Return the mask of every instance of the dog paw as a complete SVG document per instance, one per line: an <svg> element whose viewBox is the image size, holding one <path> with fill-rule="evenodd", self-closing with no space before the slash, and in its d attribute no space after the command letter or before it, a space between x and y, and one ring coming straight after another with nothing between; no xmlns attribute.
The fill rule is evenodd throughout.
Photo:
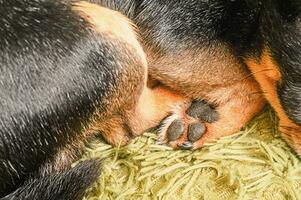
<svg viewBox="0 0 301 200"><path fill-rule="evenodd" d="M206 102L202 100L194 100L188 109L186 108L179 109L174 111L172 115L163 120L159 128L159 134L158 143L162 144L166 144L174 148L186 149L186 150L194 148L194 143L202 139L203 135L206 133L207 129L206 124L214 122L218 120L218 114L213 107Z"/></svg>

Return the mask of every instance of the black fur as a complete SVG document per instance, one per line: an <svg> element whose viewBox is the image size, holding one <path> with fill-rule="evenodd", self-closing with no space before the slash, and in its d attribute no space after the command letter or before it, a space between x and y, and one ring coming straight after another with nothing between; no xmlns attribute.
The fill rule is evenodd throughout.
<svg viewBox="0 0 301 200"><path fill-rule="evenodd" d="M87 187L91 185L98 177L100 169L99 160L89 161L80 164L71 170L63 173L56 174L52 174L42 177L38 178L28 181L14 192L4 197L0 200L67 200L65 199L79 200L83 198L83 195Z"/></svg>
<svg viewBox="0 0 301 200"><path fill-rule="evenodd" d="M81 133L89 122L93 114L97 111L100 117L109 110L118 110L118 105L124 103L119 101L118 90L120 80L140 80L142 76L136 68L137 77L127 73L130 69L125 66L138 66L136 59L128 55L133 55L123 42L116 39L111 39L109 35L98 35L88 23L72 10L72 3L68 1L56 0L0 0L0 140L0 198L13 192L8 199L27 199L27 192L36 199L61 199L52 190L67 188L64 199L72 200L83 195L83 191L97 175L98 171L93 169L87 170L91 164L84 165L69 172L64 172L58 175L51 175L55 169L67 170L72 161L67 158L59 163L54 162L60 152L73 145L81 138ZM68 195L68 184L83 184L74 188L76 193ZM25 191L37 186L42 190ZM129 86L128 90L129 94L133 93L133 88ZM61 186L47 185L53 184L62 182ZM23 183L30 179L35 179L27 184ZM37 178L40 173L47 176ZM39 198L39 195L46 195L45 198ZM80 181L83 176L88 177Z"/></svg>
<svg viewBox="0 0 301 200"><path fill-rule="evenodd" d="M297 0L290 0L286 1L280 0L216 0L212 1L200 0L187 0L183 1L175 0L166 1L154 0L131 0L123 1L115 0L111 1L105 0L93 0L99 4L119 11L130 17L138 26L143 37L142 42L148 41L149 45L156 49L156 52L164 53L179 52L186 49L191 49L201 47L212 44L222 43L227 45L235 55L241 58L255 57L259 58L264 47L268 47L281 73L282 79L278 86L278 93L281 103L290 119L301 126L301 25L301 2Z"/></svg>
<svg viewBox="0 0 301 200"><path fill-rule="evenodd" d="M287 115L295 122L301 126L301 2L297 1L287 1L285 7L282 1L278 1L274 8L272 7L266 15L263 24L262 32L264 32L264 39L272 51L272 55L275 60L276 61L282 76L282 80L278 85L278 92L281 103L284 107Z"/></svg>
<svg viewBox="0 0 301 200"><path fill-rule="evenodd" d="M62 171L49 170L59 152L67 146L76 142L97 108L100 113L105 113L108 109L113 110L118 108L117 102L114 108L110 107L117 87L120 74L127 74L119 63L125 63L125 66L133 66L138 63L129 56L133 54L127 51L122 42L105 35L96 35L88 23L71 9L71 2L67 0L0 0L0 147L0 198L5 199L80 199L85 188L91 184L99 172L98 166L88 162L70 171L66 168ZM217 43L225 44L241 59L251 56L259 57L264 46L269 47L282 75L282 79L278 86L279 97L289 117L301 126L301 14L301 3L296 0L254 0L217 0L213 1L201 0L90 0L90 1L121 12L126 15L137 24L143 37L141 42L146 45L150 45L162 54L197 48Z"/></svg>

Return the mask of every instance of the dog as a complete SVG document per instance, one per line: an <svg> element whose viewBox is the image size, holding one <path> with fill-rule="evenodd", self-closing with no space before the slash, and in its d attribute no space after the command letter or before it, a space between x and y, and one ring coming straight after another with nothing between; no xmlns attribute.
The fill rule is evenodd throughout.
<svg viewBox="0 0 301 200"><path fill-rule="evenodd" d="M86 139L100 132L109 143L122 145L127 143L130 138L157 124L166 116L173 105L181 104L184 100L181 96L159 89L149 90L146 85L147 65L146 58L140 45L136 38L134 27L128 19L117 12L86 2L79 2L55 0L14 0L10 1L0 1L1 8L0 29L0 57L1 63L0 104L1 108L0 121L1 126L0 141L0 199L82 199L85 189L99 176L100 160L85 162L70 170L70 165L80 153Z"/></svg>
<svg viewBox="0 0 301 200"><path fill-rule="evenodd" d="M207 141L231 134L239 130L263 108L266 100L275 110L279 118L279 128L284 138L295 151L300 155L301 151L300 141L301 137L301 77L301 2L293 0L283 2L279 0L270 0L264 1L258 0L228 1L224 0L208 1L200 1L192 0L180 1L174 0L168 1L150 0L152 1L134 0L121 1L95 0L93 2L120 12L127 16L138 26L141 37L140 41L147 56L148 64L149 80L153 80L193 101L192 103L173 111L172 115L164 120L160 129L160 142L176 148L193 149L200 148Z"/></svg>
<svg viewBox="0 0 301 200"><path fill-rule="evenodd" d="M301 51L301 3L294 0L283 2L279 0L204 1L194 0L179 1L139 0L91 0L86 2L63 0L0 0L0 59L1 67L0 90L1 109L0 120L0 198L4 200L17 199L81 199L85 191L100 174L100 160L83 162L70 170L71 163L80 155L86 140L100 133L107 142L116 145L125 145L133 137L137 136L147 129L161 124L159 128L159 142L176 148L189 149L201 148L204 142L234 133L240 129L263 108L267 100L275 110L279 117L279 126L284 138L297 153L301 154L300 141L301 127Z"/></svg>

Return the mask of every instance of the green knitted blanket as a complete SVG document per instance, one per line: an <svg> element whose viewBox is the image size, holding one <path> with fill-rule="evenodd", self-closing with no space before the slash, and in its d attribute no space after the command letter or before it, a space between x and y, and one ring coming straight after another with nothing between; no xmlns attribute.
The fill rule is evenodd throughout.
<svg viewBox="0 0 301 200"><path fill-rule="evenodd" d="M301 162L281 138L277 130L277 120L271 108L267 108L241 131L231 136L225 137L212 144L206 144L202 149L195 151L173 150L168 147L155 144L156 135L152 133L147 133L133 140L128 146L119 148L110 146L100 139L95 140L87 147L86 152L82 160L94 158L105 158L101 175L98 180L87 193L85 200L96 200L100 199L125 200L151 199L174 200L182 199L187 200L199 199L210 200L224 200L239 199L246 200L250 199L279 200L288 200L301 199Z"/></svg>

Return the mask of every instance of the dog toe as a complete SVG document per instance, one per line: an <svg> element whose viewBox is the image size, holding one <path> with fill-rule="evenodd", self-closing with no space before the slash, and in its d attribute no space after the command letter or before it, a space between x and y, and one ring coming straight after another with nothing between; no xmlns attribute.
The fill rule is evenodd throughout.
<svg viewBox="0 0 301 200"><path fill-rule="evenodd" d="M177 119L173 121L170 125L167 130L167 137L169 141L174 141L181 137L182 136L184 132L184 127L185 129L183 121L179 119Z"/></svg>
<svg viewBox="0 0 301 200"><path fill-rule="evenodd" d="M218 114L213 107L214 106L209 105L206 101L202 100L194 100L191 105L188 109L186 113L190 116L195 118L199 118L201 120L205 122L211 123L218 120Z"/></svg>
<svg viewBox="0 0 301 200"><path fill-rule="evenodd" d="M189 125L188 132L188 140L191 142L195 142L201 138L204 134L206 132L206 128L204 124L203 123L199 123L195 122L197 123L193 123Z"/></svg>

